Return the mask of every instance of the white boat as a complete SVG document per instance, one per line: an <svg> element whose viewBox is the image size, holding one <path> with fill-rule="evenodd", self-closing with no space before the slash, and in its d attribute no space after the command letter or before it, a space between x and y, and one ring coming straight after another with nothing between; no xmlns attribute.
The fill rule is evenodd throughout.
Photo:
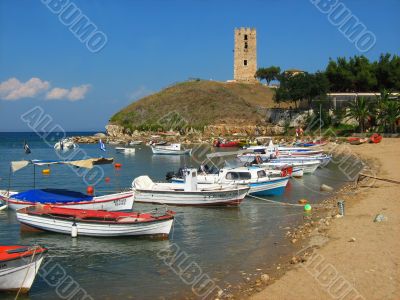
<svg viewBox="0 0 400 300"><path fill-rule="evenodd" d="M294 157L289 155L285 156L281 155L277 158L281 161L294 162L298 162L311 161L318 160L320 163L319 167L325 167L329 164L332 159L332 155L322 154L318 155L306 156L298 156Z"/></svg>
<svg viewBox="0 0 400 300"><path fill-rule="evenodd" d="M178 205L209 206L236 206L240 204L250 189L247 185L221 184L198 184L197 179L197 169L184 169L184 176L185 179L184 184L180 183L155 183L147 176L141 176L135 179L132 184L134 192L134 198L136 202Z"/></svg>
<svg viewBox="0 0 400 300"><path fill-rule="evenodd" d="M250 188L248 193L250 194L262 196L273 195L282 195L289 180L289 175L282 176L281 171L274 171L268 172L264 169L257 166L252 166L250 167L224 168L220 169L218 173L214 174L198 174L197 177L198 182L202 184L225 184L248 185ZM184 178L173 178L172 182L183 182Z"/></svg>
<svg viewBox="0 0 400 300"><path fill-rule="evenodd" d="M71 209L46 205L39 207L29 207L16 212L18 221L31 228L65 234L102 237L131 236L142 236L146 235L159 236L168 236L172 227L174 219L174 212L168 211L164 214L160 215L153 215L148 213L130 212L110 212L94 210Z"/></svg>
<svg viewBox="0 0 400 300"><path fill-rule="evenodd" d="M84 194L79 192L62 189L32 189L20 193L12 192L0 193L0 201L12 209L17 210L28 206L42 204L51 204L73 208L106 210L110 211L131 210L133 206L133 192L129 191L101 196L93 196ZM112 164L113 158L90 158L83 160L43 160L15 161L11 162L10 172L15 172L27 166L33 165L35 173L35 167L39 166L60 165L68 165L75 168L82 168L91 169L95 166L106 164Z"/></svg>
<svg viewBox="0 0 400 300"><path fill-rule="evenodd" d="M134 201L133 192L131 191L124 192L95 197L78 192L61 189L33 189L18 193L13 192L8 195L0 195L0 200L12 210L17 210L34 205L44 205L48 204L71 208L101 210L111 211L132 210Z"/></svg>
<svg viewBox="0 0 400 300"><path fill-rule="evenodd" d="M118 152L126 154L134 154L135 152L135 148L120 147L116 147L115 150Z"/></svg>
<svg viewBox="0 0 400 300"><path fill-rule="evenodd" d="M39 246L32 246L32 247L16 245L10 245L6 246L0 246L0 291L14 291L22 293L26 293L30 290L35 278L44 259L47 249Z"/></svg>
<svg viewBox="0 0 400 300"><path fill-rule="evenodd" d="M190 155L192 150L193 149L181 149L181 144L172 144L170 145L156 145L151 147L153 154L157 154L174 155L183 155L187 154Z"/></svg>
<svg viewBox="0 0 400 300"><path fill-rule="evenodd" d="M66 151L71 150L76 148L77 146L72 139L68 138L61 140L54 145L54 149L58 151Z"/></svg>
<svg viewBox="0 0 400 300"><path fill-rule="evenodd" d="M320 164L321 163L317 160L305 161L301 162L295 161L282 161L279 159L276 159L261 163L260 166L263 166L269 168L283 167L287 166L291 166L294 168L300 168L302 169L304 174L312 174L316 171Z"/></svg>
<svg viewBox="0 0 400 300"><path fill-rule="evenodd" d="M132 141L128 144L132 146L143 144L142 143L144 142L139 140L137 141Z"/></svg>

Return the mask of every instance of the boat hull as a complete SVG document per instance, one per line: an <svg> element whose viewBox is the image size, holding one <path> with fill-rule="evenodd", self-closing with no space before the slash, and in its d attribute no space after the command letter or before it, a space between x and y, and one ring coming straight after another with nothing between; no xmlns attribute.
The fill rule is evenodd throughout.
<svg viewBox="0 0 400 300"><path fill-rule="evenodd" d="M97 197L90 201L74 202L64 203L60 204L54 203L46 203L57 206L70 208L83 209L101 210L112 211L117 211L132 210L134 202L133 192L128 192L120 193ZM10 209L17 210L25 208L33 205L37 205L37 203L27 201L23 201L15 199L11 197L0 196L0 200L7 204ZM45 202L40 204L46 204Z"/></svg>
<svg viewBox="0 0 400 300"><path fill-rule="evenodd" d="M221 190L204 192L204 191L187 192L183 191L168 191L146 190L141 190L137 189L134 194L135 202L143 203L175 205L190 206L238 206L243 200L249 190L248 186L234 190L226 191Z"/></svg>
<svg viewBox="0 0 400 300"><path fill-rule="evenodd" d="M20 258L4 262L0 262L1 267L0 270L0 291L17 291L21 289L21 292L26 293L30 290L41 264L42 264L44 257L45 256L41 253L34 256L29 256L24 258Z"/></svg>
<svg viewBox="0 0 400 300"><path fill-rule="evenodd" d="M253 195L262 196L269 196L282 195L289 180L288 176L285 178L275 179L270 181L259 183L250 183L249 185L250 187L249 194Z"/></svg>
<svg viewBox="0 0 400 300"><path fill-rule="evenodd" d="M78 235L100 237L132 236L144 236L148 235L155 236L168 236L173 224L174 219L169 219L165 220L161 220L149 222L141 222L126 224L97 223L77 220L75 222L77 226ZM51 217L31 215L17 211L17 219L23 224L33 228L48 231L65 234L71 234L73 220L63 220Z"/></svg>
<svg viewBox="0 0 400 300"><path fill-rule="evenodd" d="M166 155L190 155L191 153L191 149L182 150L178 150L164 149L160 148L152 147L152 150L153 154Z"/></svg>

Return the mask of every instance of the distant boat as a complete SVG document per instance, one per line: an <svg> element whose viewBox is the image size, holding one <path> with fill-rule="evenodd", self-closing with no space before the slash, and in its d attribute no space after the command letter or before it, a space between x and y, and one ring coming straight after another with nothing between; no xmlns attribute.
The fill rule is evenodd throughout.
<svg viewBox="0 0 400 300"><path fill-rule="evenodd" d="M137 141L131 141L129 144L129 145L134 146L135 145L139 145L143 143L144 142L139 140Z"/></svg>
<svg viewBox="0 0 400 300"><path fill-rule="evenodd" d="M131 236L143 236L147 235L158 236L168 236L172 227L174 220L174 212L168 211L164 214L160 215L153 215L148 213L130 212L111 212L95 210L91 210L73 209L46 205L39 207L29 207L16 212L18 221L27 226L42 230L66 234L72 234L74 226L78 235L104 237Z"/></svg>
<svg viewBox="0 0 400 300"><path fill-rule="evenodd" d="M76 148L77 146L72 139L62 139L54 145L54 149L58 151L66 151L71 150Z"/></svg>
<svg viewBox="0 0 400 300"><path fill-rule="evenodd" d="M134 154L135 152L135 148L118 147L117 147L114 149L118 152L124 153L127 154Z"/></svg>
<svg viewBox="0 0 400 300"><path fill-rule="evenodd" d="M13 291L25 293L29 292L32 285L42 263L44 259L44 255L48 250L39 246L2 245L0 248L0 291Z"/></svg>
<svg viewBox="0 0 400 300"><path fill-rule="evenodd" d="M213 146L218 147L239 147L239 142L237 141L228 141L222 140L224 141L219 140L215 140L213 144Z"/></svg>
<svg viewBox="0 0 400 300"><path fill-rule="evenodd" d="M184 173L185 183L155 183L147 176L142 176L138 177L133 181L132 185L134 192L135 202L152 203L172 205L210 206L238 206L242 201L250 188L246 185L218 184L197 184L197 169L185 169Z"/></svg>
<svg viewBox="0 0 400 300"><path fill-rule="evenodd" d="M192 150L193 149L181 149L181 144L173 144L169 145L165 145L161 146L162 145L156 146L151 146L151 147L153 154L175 155L183 155L187 154L190 155Z"/></svg>

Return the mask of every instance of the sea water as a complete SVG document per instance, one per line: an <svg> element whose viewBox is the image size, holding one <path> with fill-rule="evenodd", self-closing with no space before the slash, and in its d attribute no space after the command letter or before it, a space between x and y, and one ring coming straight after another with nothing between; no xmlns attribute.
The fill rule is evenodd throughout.
<svg viewBox="0 0 400 300"><path fill-rule="evenodd" d="M293 251L285 235L285 228L302 222L304 215L301 207L277 205L247 197L239 208L168 207L177 213L174 227L169 240L157 240L145 238L95 238L79 236L74 239L67 235L43 232L35 233L21 232L14 211L0 211L0 244L20 244L29 245L38 244L49 248L47 264L32 286L30 294L22 299L82 299L83 292L95 299L155 299L198 298L194 292L198 279L209 282L209 287L225 287L243 282L243 273L254 274L257 269L269 267L281 257ZM49 136L46 143L34 133L0 133L0 189L25 190L33 188L63 188L86 192L87 185L75 168L59 165L36 167L34 177L32 165L10 175L10 161L32 159L60 159L53 148L58 136ZM101 180L94 186L96 194L111 193L130 188L134 177L146 175L157 181L164 181L166 172L185 166L198 166L204 157L197 157L179 156L153 155L150 148L144 145L135 146L137 153L129 155L117 153L114 146L106 145L106 152L101 151L98 144L81 144L79 149L86 155L92 157L111 157L123 166L116 170L113 165L102 165L104 172ZM326 168L318 169L314 175L306 175L301 179L291 179L283 196L268 197L278 201L294 203L303 198L313 205L328 195L319 193L320 184L325 184L338 188L345 182L339 169L332 163ZM164 210L163 206L135 204L133 209L147 211L157 208ZM33 152L27 155L23 149L25 139ZM13 295L1 294L0 299L14 299ZM40 172L44 168L50 168L50 175L44 175ZM69 135L82 135L91 133L69 133ZM222 150L209 148L208 152ZM176 264L172 259L175 254Z"/></svg>

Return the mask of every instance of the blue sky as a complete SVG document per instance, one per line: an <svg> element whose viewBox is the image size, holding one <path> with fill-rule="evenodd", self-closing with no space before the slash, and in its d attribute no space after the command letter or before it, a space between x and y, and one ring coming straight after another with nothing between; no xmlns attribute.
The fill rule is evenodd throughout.
<svg viewBox="0 0 400 300"><path fill-rule="evenodd" d="M233 79L233 31L235 27L253 27L257 29L259 66L278 65L283 69L299 68L310 72L325 68L329 58L362 54L336 27L330 23L326 14L320 12L309 0L250 0L246 1L226 0L174 0L64 1L74 3L109 40L97 54L90 52L45 4L38 0L0 0L0 131L31 131L19 116L33 107L39 106L66 130L103 130L112 114L133 101L149 93L157 91L173 83L193 77L206 79L223 80ZM376 36L377 41L374 47L364 54L371 59L377 59L380 53L387 52L399 55L400 43L400 0L369 1L357 0L342 0L343 4Z"/></svg>

